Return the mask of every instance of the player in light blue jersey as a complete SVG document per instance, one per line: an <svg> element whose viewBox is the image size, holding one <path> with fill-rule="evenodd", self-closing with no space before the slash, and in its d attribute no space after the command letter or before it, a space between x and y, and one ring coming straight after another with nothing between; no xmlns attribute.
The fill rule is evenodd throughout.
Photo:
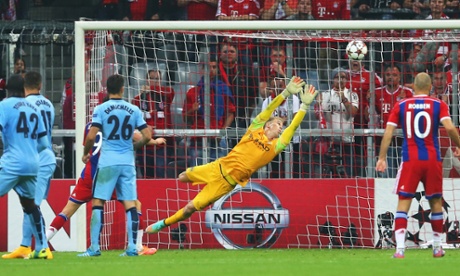
<svg viewBox="0 0 460 276"><path fill-rule="evenodd" d="M87 136L82 161L86 164L91 157L90 151L93 147L98 130L102 132L102 147L93 188L92 212L90 232L91 244L87 251L77 256L84 257L100 256L100 233L102 229L104 203L111 198L113 191L116 190L118 200L122 202L125 208L127 216L127 223L128 245L126 251L120 256L139 256L136 247L138 226L139 222L138 215L135 204L137 198L136 185L136 176L134 154L136 150L148 143L151 137L151 132L147 125L139 108L123 100L124 88L124 78L119 75L112 75L107 80L107 90L110 100L98 106L94 110L92 118L92 125ZM142 139L133 144L132 140L134 131L136 127L142 133Z"/></svg>
<svg viewBox="0 0 460 276"><path fill-rule="evenodd" d="M46 136L46 130L36 105L31 103L24 98L24 80L21 75L13 75L8 80L7 84L8 98L0 102L0 129L2 133L4 148L4 152L0 160L0 196L6 195L13 188L18 195L23 208L24 216L32 226L32 232L35 239L35 250L28 255L22 257L35 259L42 258L48 258L47 242L45 234L44 221L40 209L34 202L38 171L39 169L39 153L49 147L49 142Z"/></svg>
<svg viewBox="0 0 460 276"><path fill-rule="evenodd" d="M37 72L30 71L25 74L24 79L24 87L26 100L32 104L36 105L38 109L38 114L40 119L44 124L49 145L48 147L39 153L39 166L37 178L37 182L35 192L35 204L40 207L42 200L47 198L50 182L56 167L56 160L55 155L51 147L52 143L52 138L51 134L54 123L54 119L55 113L53 103L39 93L42 87L42 80L41 75ZM23 237L20 247L19 247L9 254L4 255L1 257L5 259L14 258L23 258L23 255L27 255L31 253L32 237L32 226L27 218L24 216L23 227ZM53 257L51 251L47 250L47 259L52 259Z"/></svg>

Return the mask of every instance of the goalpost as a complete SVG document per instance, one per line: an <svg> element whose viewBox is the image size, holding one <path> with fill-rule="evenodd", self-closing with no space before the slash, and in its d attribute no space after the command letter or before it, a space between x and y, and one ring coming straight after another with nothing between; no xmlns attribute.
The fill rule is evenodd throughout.
<svg viewBox="0 0 460 276"><path fill-rule="evenodd" d="M137 157L140 178L155 178L152 183L169 177L169 173L176 174L187 165L204 163L231 149L231 145L245 132L247 122L259 112L263 101L261 91L276 92L276 87L260 88L261 75L274 70L269 64L272 49L281 47L286 55L285 76L275 75L286 82L294 74L305 76L307 83L315 82L322 93L330 90L335 66L345 67L349 65L345 55L345 45L352 40L363 40L370 49L364 64L371 74L377 73L383 78L383 68L390 63L388 57L401 68L401 86L410 82L411 70L407 58L414 44L420 43L422 48L427 42L450 43L453 62L446 58L446 64L451 70L452 82L447 95L453 120L458 126L459 116L457 49L460 36L460 23L456 20L422 20L370 21L158 21L152 22L80 21L75 24L76 145L83 144L83 126L91 120L91 114L104 92L107 76L117 73L125 76L125 99L131 102L137 97L139 104L149 106L145 111L147 118L157 120L170 115L169 126L153 129L156 136L169 138L173 145L160 155L146 150ZM381 118L374 107L382 100L370 92L369 101L369 125L351 130L321 128L317 117L319 113L311 108L297 133L301 142L293 143L281 154L280 160L260 169L253 177L254 183L249 190L238 190L234 197L224 202L216 202L210 210L190 220L187 247L194 248L207 246L208 237L214 235L224 248L269 247L285 232L286 240L280 243L285 247L374 247L385 234L389 222L383 214L394 209L396 196L380 185L391 186L392 180L379 178L375 173L376 141L383 133ZM259 191L268 201L273 200L257 183L270 185L277 180L266 180L278 172L279 181L295 179L312 185L316 182L307 178L324 178L318 184L335 181L344 187L317 213L312 215L313 219L299 223L293 210L280 209L260 211L251 210L252 214L267 220L273 216L290 216L283 227L267 223L263 225L252 222L237 224L225 220L236 214L245 215L244 203L239 201L252 191ZM221 113L212 109L214 99L209 95L212 84L209 64L219 53L223 41L238 50L239 63L251 69L253 79L245 78L253 86L245 90L244 95L233 92L236 107L235 124L223 129L212 127L211 117ZM144 213L149 223L172 214L193 197L199 188L177 182L156 198ZM455 230L452 221L458 221L460 200L457 179L450 178L458 163L451 155L449 142L441 143L445 161L446 218L446 233ZM200 103L199 111L204 118L203 128L195 130L183 114L188 91L199 83L200 79L204 84L204 96L196 98ZM420 237L425 242L429 241L431 230L417 216L428 207L421 190L416 205L414 201L409 226L414 246L422 244L416 238ZM322 151L321 146L330 147L333 137L351 136L362 138L362 155L344 151L337 161L330 152ZM140 91L147 82L149 70L160 70L161 87L171 87L175 92L168 103L166 91L161 92L164 97L146 99ZM224 232L238 229L275 229L271 234L261 235L261 243L257 243L257 230L245 234L249 245L230 244ZM169 248L177 243L168 236L160 234L148 238L149 244ZM292 118L295 103L290 98L284 111L288 120ZM78 174L84 166L79 160L84 148L76 146ZM148 157L167 160L161 165L149 165ZM86 231L81 231L80 248L86 248ZM245 102L251 101L247 92L250 88L255 98L252 105L240 106ZM370 78L369 87L372 93L377 87L374 79ZM230 214L219 209L230 201ZM220 219L222 224L207 221L211 215ZM202 154L198 157L190 154L191 147ZM345 159L354 159L348 171ZM297 192L287 187L286 197ZM86 217L80 217L79 225L86 225ZM158 110L149 115L152 103ZM351 174L351 178L340 180L330 178L340 178ZM432 59L423 64L428 70ZM321 137L327 137L328 142L321 144ZM327 49L324 55L319 56L320 49ZM162 104L169 105L170 110L163 110ZM311 50L319 55L314 57L309 56ZM353 240L353 227L358 237ZM289 208L301 207L300 203ZM422 33L431 29L433 33ZM305 68L313 64L316 68Z"/></svg>

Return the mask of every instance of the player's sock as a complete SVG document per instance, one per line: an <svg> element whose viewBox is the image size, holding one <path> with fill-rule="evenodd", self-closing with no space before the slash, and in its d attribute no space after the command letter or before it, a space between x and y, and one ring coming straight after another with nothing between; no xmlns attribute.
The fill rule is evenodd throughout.
<svg viewBox="0 0 460 276"><path fill-rule="evenodd" d="M32 235L33 237L32 225L30 219L28 218L26 213L24 213L23 222L23 231L21 245L26 247L30 247L32 243Z"/></svg>
<svg viewBox="0 0 460 276"><path fill-rule="evenodd" d="M398 211L395 216L395 238L397 246L397 251L400 250L404 250L405 248L406 231L407 225L407 214L406 212Z"/></svg>
<svg viewBox="0 0 460 276"><path fill-rule="evenodd" d="M179 210L175 213L175 214L169 217L164 220L166 226L169 226L183 220L187 218L187 217L184 216L183 208Z"/></svg>
<svg viewBox="0 0 460 276"><path fill-rule="evenodd" d="M142 217L142 213L138 211L139 225L138 229L137 238L136 247L138 251L142 251L143 249L143 235L145 226Z"/></svg>
<svg viewBox="0 0 460 276"><path fill-rule="evenodd" d="M92 252L99 252L100 250L100 246L99 242L100 238L100 234L102 230L103 224L103 206L93 206L92 209L91 223L90 232L91 240L91 244L90 248Z"/></svg>
<svg viewBox="0 0 460 276"><path fill-rule="evenodd" d="M136 247L137 239L137 235L139 227L139 220L137 211L135 207L134 207L132 208L131 208L126 211L127 217L127 226L128 240L128 244L127 251L132 251L137 250Z"/></svg>
<svg viewBox="0 0 460 276"><path fill-rule="evenodd" d="M60 213L54 218L50 225L50 226L46 231L46 236L48 240L51 240L54 236L63 226L67 221L68 219L66 215L62 213Z"/></svg>
<svg viewBox="0 0 460 276"><path fill-rule="evenodd" d="M31 209L27 210L24 211L31 225L30 229L32 230L33 235L35 238L35 250L39 251L48 247L45 232L44 222L42 214L38 206L36 206Z"/></svg>
<svg viewBox="0 0 460 276"><path fill-rule="evenodd" d="M441 246L441 241L443 229L443 213L441 212L439 213L432 213L431 216L431 224L433 232L433 248L440 248Z"/></svg>

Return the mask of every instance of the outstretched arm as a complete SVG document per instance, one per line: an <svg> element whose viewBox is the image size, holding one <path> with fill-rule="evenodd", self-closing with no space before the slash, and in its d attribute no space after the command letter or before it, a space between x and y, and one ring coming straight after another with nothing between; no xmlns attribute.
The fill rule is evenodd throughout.
<svg viewBox="0 0 460 276"><path fill-rule="evenodd" d="M252 124L260 127L270 118L274 110L288 97L292 94L296 94L300 92L305 84L305 82L301 78L294 76L286 87L281 94L276 97L262 112L258 114L254 120Z"/></svg>
<svg viewBox="0 0 460 276"><path fill-rule="evenodd" d="M300 124L302 122L308 108L318 94L314 86L311 85L303 87L305 88L299 93L302 103L299 110L293 119L291 123L282 133L278 142L276 150L280 151L286 147L290 142L296 130Z"/></svg>

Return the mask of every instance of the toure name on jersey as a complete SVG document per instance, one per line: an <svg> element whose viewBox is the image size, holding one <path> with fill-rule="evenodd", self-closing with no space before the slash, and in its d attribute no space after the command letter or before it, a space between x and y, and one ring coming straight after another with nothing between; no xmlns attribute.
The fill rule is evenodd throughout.
<svg viewBox="0 0 460 276"><path fill-rule="evenodd" d="M50 108L51 108L51 106L49 102L45 100L41 99L39 100L38 100L34 103L39 107L41 106L39 105L44 105Z"/></svg>
<svg viewBox="0 0 460 276"><path fill-rule="evenodd" d="M253 142L257 147L264 151L270 151L270 146L267 145L264 141L257 138L254 138L254 135L252 134L249 135L249 140Z"/></svg>
<svg viewBox="0 0 460 276"><path fill-rule="evenodd" d="M431 104L427 103L411 103L409 104L408 105L408 109L429 109L431 108Z"/></svg>
<svg viewBox="0 0 460 276"><path fill-rule="evenodd" d="M31 108L36 112L38 112L38 111L36 107L36 106L28 102L24 101L19 101L21 102L16 103L13 108L18 109L21 107L25 106Z"/></svg>
<svg viewBox="0 0 460 276"><path fill-rule="evenodd" d="M130 114L133 114L134 112L134 110L125 105L110 105L109 107L105 109L105 113L108 114L112 111L114 110L121 109L126 111Z"/></svg>

